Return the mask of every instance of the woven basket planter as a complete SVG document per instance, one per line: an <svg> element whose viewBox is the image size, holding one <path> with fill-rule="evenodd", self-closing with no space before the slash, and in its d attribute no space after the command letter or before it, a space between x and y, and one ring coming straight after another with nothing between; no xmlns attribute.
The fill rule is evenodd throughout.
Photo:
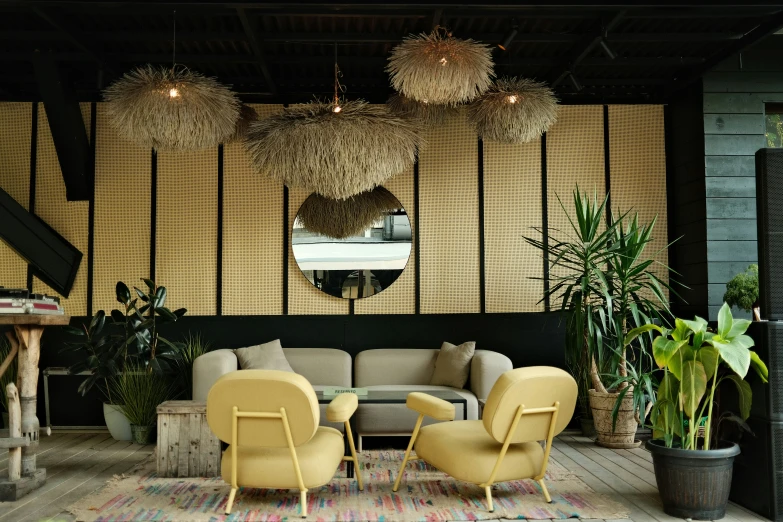
<svg viewBox="0 0 783 522"><path fill-rule="evenodd" d="M632 396L628 393L621 403L614 429L613 425L612 412L616 403L619 393L603 393L590 389L589 394L589 399L594 421L597 438L596 443L601 446L618 449L625 448L636 448L642 443L636 439L637 424L634 413Z"/></svg>

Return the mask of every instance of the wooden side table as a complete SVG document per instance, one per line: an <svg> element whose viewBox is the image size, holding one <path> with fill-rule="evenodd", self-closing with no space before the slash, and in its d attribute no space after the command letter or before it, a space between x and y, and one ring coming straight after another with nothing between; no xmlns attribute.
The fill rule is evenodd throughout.
<svg viewBox="0 0 783 522"><path fill-rule="evenodd" d="M212 433L207 423L206 402L175 400L162 403L157 407L158 418L157 425L157 471L159 477L213 477L220 475L221 445L220 440Z"/></svg>
<svg viewBox="0 0 783 522"><path fill-rule="evenodd" d="M21 477L0 476L0 500L16 500L28 492L39 487L45 483L46 474L45 469L36 467L36 457L38 446L40 424L36 415L38 378L39 372L38 365L40 357L40 340L45 326L54 325L68 325L71 316L61 315L8 314L0 316L0 325L13 325L14 332L6 332L13 349L6 360L0 364L0 374L2 374L12 362L14 356L18 356L18 369L17 386L19 395L21 414L21 435L26 441L26 445L21 448Z"/></svg>

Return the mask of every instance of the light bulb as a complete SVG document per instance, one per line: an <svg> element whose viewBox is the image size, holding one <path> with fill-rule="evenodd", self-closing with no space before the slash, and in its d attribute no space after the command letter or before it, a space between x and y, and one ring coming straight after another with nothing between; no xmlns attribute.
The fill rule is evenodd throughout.
<svg viewBox="0 0 783 522"><path fill-rule="evenodd" d="M515 95L510 95L507 97L507 101L512 104L516 103L518 101L518 97Z"/></svg>
<svg viewBox="0 0 783 522"><path fill-rule="evenodd" d="M172 87L169 92L170 99L171 98L175 98L179 96L179 92L177 88L173 87Z"/></svg>
<svg viewBox="0 0 783 522"><path fill-rule="evenodd" d="M332 109L334 113L338 113L341 112L342 108L338 105L337 105Z"/></svg>
<svg viewBox="0 0 783 522"><path fill-rule="evenodd" d="M429 103L427 99L426 99L422 100L423 105L424 104L428 104Z"/></svg>
<svg viewBox="0 0 783 522"><path fill-rule="evenodd" d="M442 66L445 66L448 62L448 60L444 57L442 57L439 61Z"/></svg>

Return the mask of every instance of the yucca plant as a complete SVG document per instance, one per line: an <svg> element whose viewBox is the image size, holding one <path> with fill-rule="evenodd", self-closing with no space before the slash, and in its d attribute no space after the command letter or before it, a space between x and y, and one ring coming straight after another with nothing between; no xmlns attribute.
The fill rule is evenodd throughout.
<svg viewBox="0 0 783 522"><path fill-rule="evenodd" d="M175 398L177 392L176 386L162 375L151 373L141 366L127 368L123 373L110 381L114 397L118 399L119 407L132 425L147 427L155 424L157 414L156 409L159 404L167 400Z"/></svg>

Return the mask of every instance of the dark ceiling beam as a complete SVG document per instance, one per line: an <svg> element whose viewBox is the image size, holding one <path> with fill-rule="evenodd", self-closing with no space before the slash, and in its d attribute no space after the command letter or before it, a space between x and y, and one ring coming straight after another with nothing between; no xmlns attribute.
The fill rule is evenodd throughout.
<svg viewBox="0 0 783 522"><path fill-rule="evenodd" d="M434 30L440 25L443 14L443 9L437 9L433 11L428 25L429 25L431 30Z"/></svg>
<svg viewBox="0 0 783 522"><path fill-rule="evenodd" d="M581 61L585 59L601 41L607 33L617 26L625 15L625 11L620 11L613 14L608 22L604 23L603 16L600 22L601 26L593 34L587 35L574 45L559 67L554 68L552 73L550 73L548 83L554 88L563 81L568 75L573 73L575 69Z"/></svg>
<svg viewBox="0 0 783 522"><path fill-rule="evenodd" d="M715 32L717 33L610 33L606 35L607 42L642 43L676 43L699 42L721 42L739 39L743 34Z"/></svg>
<svg viewBox="0 0 783 522"><path fill-rule="evenodd" d="M263 75L266 80L269 90L273 93L277 93L277 88L267 65L264 53L259 42L256 37L256 32L257 28L253 26L248 18L244 9L238 7L237 13L245 33L250 42L250 45L255 57L257 63L261 70Z"/></svg>
<svg viewBox="0 0 783 522"><path fill-rule="evenodd" d="M44 20L53 27L55 28L57 33L76 47L93 58L101 67L104 63L104 60L100 54L84 43L76 35L74 31L67 28L53 15L49 13L42 8L33 6L31 9L36 15Z"/></svg>
<svg viewBox="0 0 783 522"><path fill-rule="evenodd" d="M748 32L741 38L732 42L705 59L704 63L698 67L685 69L671 82L667 94L670 95L696 81L713 68L728 58L749 48L763 39L777 32L783 28L783 9L763 19L760 24Z"/></svg>

